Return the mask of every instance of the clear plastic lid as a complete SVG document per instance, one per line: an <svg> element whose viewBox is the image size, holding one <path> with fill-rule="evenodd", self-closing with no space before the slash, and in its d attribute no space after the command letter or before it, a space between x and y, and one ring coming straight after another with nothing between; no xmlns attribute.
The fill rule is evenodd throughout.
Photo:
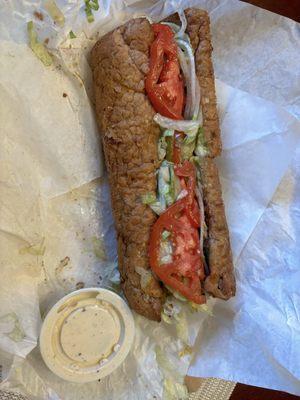
<svg viewBox="0 0 300 400"><path fill-rule="evenodd" d="M70 293L53 306L45 318L40 335L40 348L42 356L49 369L57 375L66 380L74 382L88 382L102 378L115 370L126 358L133 342L135 329L133 317L131 311L123 299L115 293L106 289L98 288L87 288Z"/></svg>

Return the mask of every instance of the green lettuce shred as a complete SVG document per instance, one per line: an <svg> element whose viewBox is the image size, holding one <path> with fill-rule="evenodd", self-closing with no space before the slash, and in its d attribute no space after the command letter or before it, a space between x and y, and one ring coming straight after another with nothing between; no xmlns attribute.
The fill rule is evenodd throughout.
<svg viewBox="0 0 300 400"><path fill-rule="evenodd" d="M166 158L170 163L173 159L173 152L174 134L174 130L166 129L167 130L163 130L161 137L159 138L158 145L158 154L159 160L162 160Z"/></svg>
<svg viewBox="0 0 300 400"><path fill-rule="evenodd" d="M150 192L147 193L143 195L142 196L142 203L148 205L149 205L156 202L156 198L155 194L154 194Z"/></svg>
<svg viewBox="0 0 300 400"><path fill-rule="evenodd" d="M45 238L43 237L41 241L39 243L27 246L20 249L19 250L19 254L22 255L29 254L35 256L42 256L45 254L46 248L44 244L45 242Z"/></svg>
<svg viewBox="0 0 300 400"><path fill-rule="evenodd" d="M25 337L26 336L19 319L16 313L15 312L11 312L0 317L0 324L4 324L13 325L5 335L15 342L21 342Z"/></svg>
<svg viewBox="0 0 300 400"><path fill-rule="evenodd" d="M187 321L186 314L182 309L179 314L175 315L176 325L175 323L177 335L178 337L184 344L189 345L190 345L189 340L188 329L188 325Z"/></svg>
<svg viewBox="0 0 300 400"><path fill-rule="evenodd" d="M202 157L206 156L208 153L208 149L207 144L205 138L204 132L204 128L203 127L199 127L196 143L195 152L196 155Z"/></svg>
<svg viewBox="0 0 300 400"><path fill-rule="evenodd" d="M168 239L171 234L172 233L166 230L164 230L161 236L162 240L164 240Z"/></svg>
<svg viewBox="0 0 300 400"><path fill-rule="evenodd" d="M212 308L210 307L206 304L197 304L193 302L189 301L188 303L190 308L192 312L201 312L206 313L211 316L213 316Z"/></svg>
<svg viewBox="0 0 300 400"><path fill-rule="evenodd" d="M158 156L159 160L163 160L166 156L167 144L166 138L163 136L162 135L159 139L158 144Z"/></svg>
<svg viewBox="0 0 300 400"><path fill-rule="evenodd" d="M45 3L45 7L47 11L55 23L61 27L63 27L65 23L65 18L63 14L59 8L54 0L47 0Z"/></svg>
<svg viewBox="0 0 300 400"><path fill-rule="evenodd" d="M69 33L69 37L70 39L74 39L77 38L77 37L73 31L71 30Z"/></svg>
<svg viewBox="0 0 300 400"><path fill-rule="evenodd" d="M184 139L182 145L181 153L184 160L190 160L194 157L194 153L199 157L203 157L208 155L208 151L207 144L205 140L204 131L203 127L199 127L197 131L193 131L188 134Z"/></svg>
<svg viewBox="0 0 300 400"><path fill-rule="evenodd" d="M90 23L94 22L94 20L93 11L91 10L97 11L99 8L99 1L97 0L85 0L85 11L88 22Z"/></svg>
<svg viewBox="0 0 300 400"><path fill-rule="evenodd" d="M191 346L185 345L182 350L179 351L178 356L181 358L192 354L193 352L193 350Z"/></svg>
<svg viewBox="0 0 300 400"><path fill-rule="evenodd" d="M156 344L155 349L155 354L157 363L163 374L167 377L172 377L177 381L182 381L182 377L176 369L164 350Z"/></svg>
<svg viewBox="0 0 300 400"><path fill-rule="evenodd" d="M103 238L100 238L96 236L92 236L91 239L93 250L93 252L98 259L102 261L107 261L107 257L105 249L105 246Z"/></svg>
<svg viewBox="0 0 300 400"><path fill-rule="evenodd" d="M29 45L32 50L34 53L46 67L47 66L51 66L53 61L51 56L46 48L43 44L38 41L38 38L36 33L34 29L34 25L32 20L27 23L27 29L29 40Z"/></svg>
<svg viewBox="0 0 300 400"><path fill-rule="evenodd" d="M163 400L186 400L189 398L189 394L186 385L176 382L171 379L166 379L164 380L163 389Z"/></svg>

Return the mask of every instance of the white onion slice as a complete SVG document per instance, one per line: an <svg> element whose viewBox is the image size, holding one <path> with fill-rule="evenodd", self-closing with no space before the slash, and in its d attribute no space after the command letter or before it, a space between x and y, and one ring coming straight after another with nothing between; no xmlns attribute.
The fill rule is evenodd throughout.
<svg viewBox="0 0 300 400"><path fill-rule="evenodd" d="M175 37L182 38L186 30L187 26L187 22L185 14L183 10L179 11L178 14L181 22L181 26L179 31L176 33Z"/></svg>
<svg viewBox="0 0 300 400"><path fill-rule="evenodd" d="M200 97L201 95L198 80L196 76L194 54L191 45L184 40L178 39L177 42L178 46L182 49L186 58L186 63L189 68L189 73L185 72L186 70L183 59L182 55L179 51L179 58L181 65L183 73L184 73L186 82L190 84L187 85L187 106L185 110L185 114L184 115L186 119L192 118L196 118L198 116L200 105Z"/></svg>
<svg viewBox="0 0 300 400"><path fill-rule="evenodd" d="M154 121L163 128L168 129L170 129L186 133L188 136L189 132L193 132L198 129L200 125L200 121L198 120L176 120L165 117L160 114L156 113L154 117Z"/></svg>
<svg viewBox="0 0 300 400"><path fill-rule="evenodd" d="M190 116L191 114L192 102L192 95L191 78L190 69L188 65L184 51L180 48L178 48L178 55L181 68L182 72L184 76L186 87L187 92L185 108L184 115L187 120Z"/></svg>

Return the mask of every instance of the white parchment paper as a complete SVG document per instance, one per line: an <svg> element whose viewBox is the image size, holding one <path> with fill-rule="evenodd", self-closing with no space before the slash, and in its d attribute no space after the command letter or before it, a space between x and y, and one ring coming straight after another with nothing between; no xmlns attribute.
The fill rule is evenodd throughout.
<svg viewBox="0 0 300 400"><path fill-rule="evenodd" d="M0 0L0 114L2 145L0 149L0 255L2 278L0 282L0 357L4 380L2 387L20 390L33 399L67 399L92 398L138 400L167 398L166 383L182 383L191 359L189 351L182 355L182 351L193 344L199 331L198 339L194 349L194 360L189 373L195 376L214 376L288 391L300 394L299 377L299 263L298 236L299 200L297 196L297 175L299 171L299 156L300 124L296 117L300 115L299 92L299 30L295 22L234 0L186 1L103 1L92 25L86 22L83 3L76 1L56 1L66 18L64 28L55 25L39 0L29 1ZM179 326L153 323L135 315L137 334L133 349L123 365L113 374L100 382L83 385L68 384L53 375L42 362L37 345L41 319L49 307L64 294L82 285L115 287L117 276L115 269L116 245L106 177L102 175L101 153L92 106L91 77L87 61L88 53L96 38L130 18L145 14L156 21L183 6L196 5L206 8L211 14L216 76L222 79L216 82L224 148L222 157L218 159L237 275L237 297L227 303L217 301L212 316L192 312L181 304L185 329ZM55 61L53 66L46 69L27 46L26 23L33 19L40 39L47 39ZM186 394L180 385L171 398L185 398ZM33 11L41 11L44 16L43 22L34 18ZM66 39L70 29L76 33L77 39Z"/></svg>

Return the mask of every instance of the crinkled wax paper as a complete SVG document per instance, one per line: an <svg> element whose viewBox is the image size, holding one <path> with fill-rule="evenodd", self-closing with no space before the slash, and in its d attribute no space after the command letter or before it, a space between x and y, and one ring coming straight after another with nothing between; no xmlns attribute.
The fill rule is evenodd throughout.
<svg viewBox="0 0 300 400"><path fill-rule="evenodd" d="M297 220L299 216L298 188L300 123L295 117L300 115L299 92L299 29L294 22L234 0L164 1L102 0L93 24L87 24L84 12L84 2L58 0L57 4L64 13L66 23L62 28L54 24L40 1L0 0L0 100L1 134L0 202L1 206L0 235L1 276L0 287L0 357L4 381L0 388L20 390L32 399L131 399L186 398L187 394L182 384L191 360L191 348L199 332L189 373L195 376L215 376L289 391L300 394L299 373L299 247ZM91 76L88 64L88 53L96 38L130 18L145 15L157 20L187 5L197 5L208 10L211 14L215 65L218 99L224 149L219 165L237 275L237 297L227 303L216 301L212 316L205 313L195 313L177 300L181 323L157 324L135 314L136 336L133 348L123 365L110 376L98 382L80 385L63 382L48 370L41 359L38 347L38 338L41 321L47 311L62 295L82 286L106 286L117 290L116 247L107 180L102 173L102 159L92 104ZM48 39L55 63L46 69L27 46L26 22L33 19L40 40ZM44 17L42 22L33 16L34 11L41 11ZM70 29L77 35L76 39L67 39Z"/></svg>

